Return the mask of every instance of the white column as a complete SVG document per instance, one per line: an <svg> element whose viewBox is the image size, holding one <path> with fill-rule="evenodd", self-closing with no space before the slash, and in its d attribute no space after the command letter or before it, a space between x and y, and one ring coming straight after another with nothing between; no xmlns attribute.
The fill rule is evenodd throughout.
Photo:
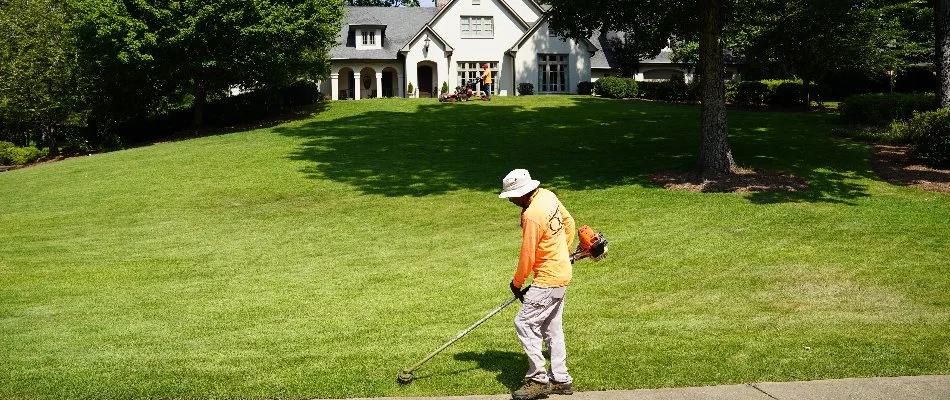
<svg viewBox="0 0 950 400"><path fill-rule="evenodd" d="M375 97L379 98L383 97L382 86L382 77L383 75L381 71L380 72L376 72L376 88L377 96Z"/></svg>
<svg viewBox="0 0 950 400"><path fill-rule="evenodd" d="M359 101L362 97L362 87L363 89L362 80L362 71L363 67L359 67L359 75L355 69L354 72L354 81L356 87L354 91L354 99Z"/></svg>
<svg viewBox="0 0 950 400"><path fill-rule="evenodd" d="M406 92L407 89L405 79L405 75L403 74L399 74L398 77L398 83L397 92L398 96L403 97L408 97L408 94Z"/></svg>
<svg viewBox="0 0 950 400"><path fill-rule="evenodd" d="M331 73L330 78L331 76L331 100L339 100L339 73Z"/></svg>

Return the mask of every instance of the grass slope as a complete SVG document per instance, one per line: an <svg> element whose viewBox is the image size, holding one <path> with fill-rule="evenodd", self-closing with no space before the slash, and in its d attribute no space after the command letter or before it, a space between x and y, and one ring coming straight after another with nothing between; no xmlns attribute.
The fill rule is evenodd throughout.
<svg viewBox="0 0 950 400"><path fill-rule="evenodd" d="M869 171L868 146L829 139L830 115L730 111L733 154L743 166L793 172L814 187L805 193L703 194L667 191L648 184L650 172L692 166L699 147L698 107L575 97L500 97L489 103L440 104L430 100L382 100L329 103L312 118L266 129L160 144L0 173L0 398L210 398L415 396L503 393L519 383L527 365L510 323L517 307L510 307L421 368L413 385L398 387L394 376L505 300L519 245L518 209L497 197L501 176L521 166L558 193L580 223L592 225L611 239L611 255L605 262L577 264L565 312L569 362L578 390L680 386L829 378L950 373L950 196L887 185Z"/></svg>

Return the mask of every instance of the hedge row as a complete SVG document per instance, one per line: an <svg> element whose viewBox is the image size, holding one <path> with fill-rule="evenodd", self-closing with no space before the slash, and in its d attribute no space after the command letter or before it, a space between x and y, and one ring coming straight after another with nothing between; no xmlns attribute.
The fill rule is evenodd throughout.
<svg viewBox="0 0 950 400"><path fill-rule="evenodd" d="M292 107L316 103L323 97L316 85L310 82L300 81L289 86L276 89L262 89L210 101L206 106L204 112L204 123L206 127L217 127L255 122L279 115ZM194 108L174 110L165 114L128 121L120 125L118 130L122 141L126 144L156 140L166 135L192 127L194 118Z"/></svg>
<svg viewBox="0 0 950 400"><path fill-rule="evenodd" d="M888 94L867 94L848 96L839 107L840 116L845 122L859 124L885 126L893 121L906 120L912 118L915 112L932 111L937 107L934 93L912 94L902 94L898 93Z"/></svg>
<svg viewBox="0 0 950 400"><path fill-rule="evenodd" d="M639 89L639 93L637 97L644 99L667 101L698 101L701 96L701 89L698 79L690 83L686 83L682 76L674 76L673 79L662 81L646 81L638 82Z"/></svg>
<svg viewBox="0 0 950 400"><path fill-rule="evenodd" d="M809 85L810 93L806 93L803 82L799 80L762 80L756 81L726 82L726 98L728 102L743 106L759 106L763 105L778 106L804 106L806 94L811 98L820 102L824 90L818 85L813 83Z"/></svg>
<svg viewBox="0 0 950 400"><path fill-rule="evenodd" d="M32 163L47 155L47 149L40 150L34 147L16 147L13 143L2 141L0 141L0 165L22 165Z"/></svg>
<svg viewBox="0 0 950 400"><path fill-rule="evenodd" d="M631 78L605 77L600 79L593 84L597 94L603 97L616 98L637 98L668 101L698 101L701 96L700 80L696 79L687 84L683 78L679 76L665 81L636 81ZM726 100L731 103L743 106L759 106L763 105L786 106L804 105L805 95L804 86L801 81L787 80L765 80L759 81L726 82ZM817 84L810 84L812 98L820 99L821 89Z"/></svg>

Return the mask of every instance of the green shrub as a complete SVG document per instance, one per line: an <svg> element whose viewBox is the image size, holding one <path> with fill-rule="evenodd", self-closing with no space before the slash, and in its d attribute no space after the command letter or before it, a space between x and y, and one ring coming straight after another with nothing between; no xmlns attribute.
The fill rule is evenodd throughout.
<svg viewBox="0 0 950 400"><path fill-rule="evenodd" d="M734 104L738 104L738 89L739 81L726 81L725 84L725 98L727 102Z"/></svg>
<svg viewBox="0 0 950 400"><path fill-rule="evenodd" d="M762 80L768 87L768 93L766 97L766 103L770 105L779 106L799 106L804 105L806 92L802 80ZM809 86L809 96L810 100L815 101L821 105L823 94L826 91L816 83L811 83Z"/></svg>
<svg viewBox="0 0 950 400"><path fill-rule="evenodd" d="M443 81L441 88L441 94L445 94L449 92L449 87L446 81Z"/></svg>
<svg viewBox="0 0 950 400"><path fill-rule="evenodd" d="M594 84L596 92L599 96L611 98L629 98L636 97L638 93L638 82L631 78L605 77L597 80Z"/></svg>
<svg viewBox="0 0 950 400"><path fill-rule="evenodd" d="M906 126L907 137L911 146L911 155L928 165L940 168L950 168L950 108L943 108L935 111L916 113Z"/></svg>
<svg viewBox="0 0 950 400"><path fill-rule="evenodd" d="M589 81L582 81L577 84L577 93L581 95L592 95L594 88L594 84Z"/></svg>
<svg viewBox="0 0 950 400"><path fill-rule="evenodd" d="M769 92L768 84L758 81L741 81L736 88L736 103L743 106L757 106L765 103Z"/></svg>
<svg viewBox="0 0 950 400"><path fill-rule="evenodd" d="M410 82L409 81L407 88L407 93L411 95L412 94L414 93L414 87L412 83Z"/></svg>
<svg viewBox="0 0 950 400"><path fill-rule="evenodd" d="M676 74L669 80L662 83L668 87L668 96L670 101L684 101L689 99L689 87L685 81L685 79L682 75Z"/></svg>
<svg viewBox="0 0 950 400"><path fill-rule="evenodd" d="M638 92L637 97L639 98L648 99L652 100L657 99L661 96L661 89L660 82L656 81L642 81L638 83Z"/></svg>
<svg viewBox="0 0 950 400"><path fill-rule="evenodd" d="M32 163L37 161L48 153L47 149L40 150L34 147L18 147L9 142L0 142L0 165L22 165Z"/></svg>
<svg viewBox="0 0 950 400"><path fill-rule="evenodd" d="M768 105L789 106L803 105L804 101L804 86L802 82L798 81L779 81L774 86L770 85L770 94L767 99Z"/></svg>
<svg viewBox="0 0 950 400"><path fill-rule="evenodd" d="M885 126L894 121L912 118L915 112L931 111L935 109L935 97L934 93L916 94L866 94L849 96L839 107L841 117L846 123L865 124L880 126Z"/></svg>
<svg viewBox="0 0 950 400"><path fill-rule="evenodd" d="M622 98L636 98L638 91L638 82L633 78L622 78L622 81L624 89Z"/></svg>
<svg viewBox="0 0 950 400"><path fill-rule="evenodd" d="M533 95L534 93L534 87L532 83L520 83L518 86L518 94L524 96L529 95Z"/></svg>
<svg viewBox="0 0 950 400"><path fill-rule="evenodd" d="M702 96L702 83L701 76L695 74L692 81L688 83L687 96L688 96L687 100L694 101L699 100Z"/></svg>

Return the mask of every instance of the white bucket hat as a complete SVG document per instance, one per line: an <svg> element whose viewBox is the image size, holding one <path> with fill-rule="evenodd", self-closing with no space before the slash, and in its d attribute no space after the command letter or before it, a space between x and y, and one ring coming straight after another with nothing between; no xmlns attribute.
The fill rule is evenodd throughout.
<svg viewBox="0 0 950 400"><path fill-rule="evenodd" d="M529 172L525 169L514 169L503 179L503 191L499 196L499 198L507 198L520 197L539 187L540 183L539 181L531 179Z"/></svg>

